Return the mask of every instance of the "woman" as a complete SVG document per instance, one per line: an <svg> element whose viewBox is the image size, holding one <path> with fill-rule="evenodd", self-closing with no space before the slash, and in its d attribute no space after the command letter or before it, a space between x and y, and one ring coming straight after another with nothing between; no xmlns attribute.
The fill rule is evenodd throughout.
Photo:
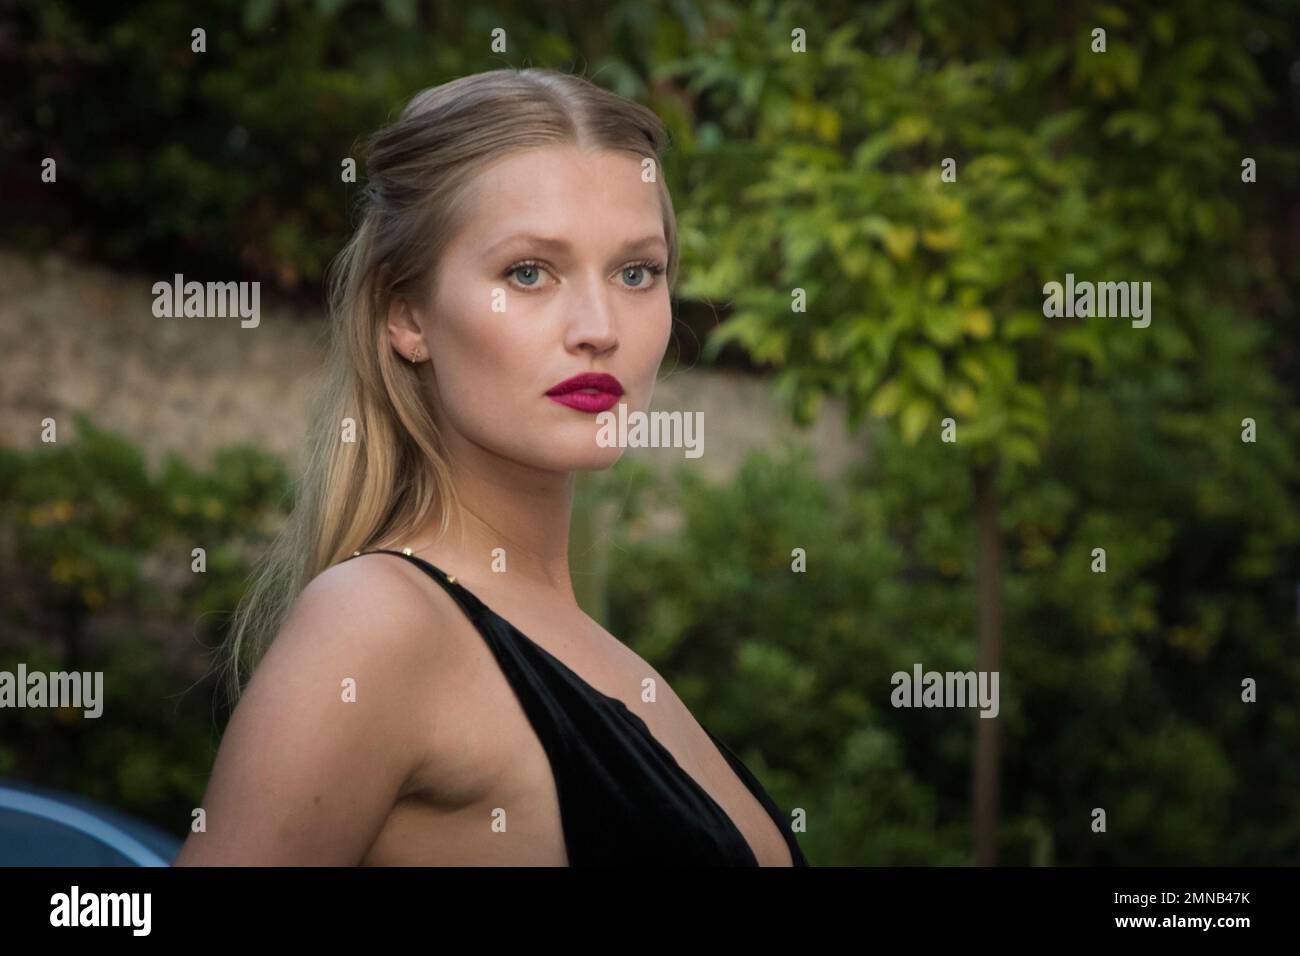
<svg viewBox="0 0 1300 956"><path fill-rule="evenodd" d="M370 143L365 217L332 272L333 348L309 460L291 519L237 614L229 674L237 704L221 745L200 815L176 863L431 865L735 864L806 865L786 818L736 756L696 721L660 674L579 610L566 560L575 471L610 468L622 452L597 442L598 413L623 401L630 411L647 409L671 327L670 294L677 270L676 219L658 164L667 137L655 114L579 78L539 68L481 73L422 92ZM257 666L240 698L241 673Z"/></svg>

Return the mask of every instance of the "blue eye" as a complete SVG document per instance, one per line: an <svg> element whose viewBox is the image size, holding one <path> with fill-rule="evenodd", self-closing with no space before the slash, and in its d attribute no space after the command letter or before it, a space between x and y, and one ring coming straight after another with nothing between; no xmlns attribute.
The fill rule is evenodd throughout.
<svg viewBox="0 0 1300 956"><path fill-rule="evenodd" d="M624 279L628 281L629 273L648 273L652 276L659 276L665 272L665 267L656 262L649 261L628 264L623 270ZM647 283L644 274L640 282L629 282L628 287L639 290L650 288L651 284Z"/></svg>
<svg viewBox="0 0 1300 956"><path fill-rule="evenodd" d="M538 267L531 264L526 264L514 267L507 274L518 276L521 283L526 286L533 286L540 277ZM531 279L522 278L531 274Z"/></svg>

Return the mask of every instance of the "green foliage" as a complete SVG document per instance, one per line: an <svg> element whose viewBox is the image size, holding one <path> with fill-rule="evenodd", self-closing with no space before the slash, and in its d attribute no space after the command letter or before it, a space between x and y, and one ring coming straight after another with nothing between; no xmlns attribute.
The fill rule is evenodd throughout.
<svg viewBox="0 0 1300 956"><path fill-rule="evenodd" d="M1133 387L1083 396L1047 446L1041 473L1003 476L1007 609L1000 686L1004 742L1002 839L1006 864L1252 864L1292 862L1300 851L1300 777L1287 754L1300 748L1300 669L1295 666L1294 572L1300 552L1296 427L1264 449L1237 441L1208 442L1164 427L1180 419L1172 399ZM897 670L974 670L974 560L970 479L961 463L932 442L910 446L888 429L876 429L872 468L827 486L798 455L752 457L731 483L714 486L683 469L672 486L640 489L611 552L609 626L665 674L705 726L733 741L785 809L805 808L810 830L799 840L817 864L961 864L969 862L969 790L975 713L892 708L890 677ZM655 507L681 519L680 531L656 533L642 515ZM1250 705L1239 697L1245 676L1268 686L1267 699ZM1089 830L1094 806L1108 809L1108 834ZM1092 548L1107 548L1107 572L1092 573ZM792 572L791 551L806 548L807 572Z"/></svg>
<svg viewBox="0 0 1300 956"><path fill-rule="evenodd" d="M1300 783L1289 756L1300 744L1300 671L1295 667L1292 581L1300 547L1295 441L1209 441L1185 427L1181 394L1135 384L1106 394L1087 390L1048 446L1041 476L1005 477L1003 529L1008 547L1007 659L1001 672L1007 863L1284 863L1300 852ZM962 465L933 442L909 446L887 429L876 430L872 468L829 484L813 473L805 455L755 456L725 485L711 485L687 469L665 484L631 461L600 477L587 498L617 509L608 576L609 627L667 675L701 721L733 744L785 808L804 808L811 828L800 840L815 863L960 864L968 861L967 791L974 714L890 708L890 676L919 662L936 671L974 668L970 490ZM219 729L201 655L220 635L223 617L204 611L234 606L250 554L281 516L290 494L281 469L261 454L230 450L201 472L172 459L154 477L138 450L81 418L75 440L23 453L0 449L7 633L0 668L105 670L111 734L64 711L17 711L0 746L0 770L96 796L180 832L205 783ZM208 574L189 571L193 541L237 542L247 538L224 564L210 548ZM1108 808L1111 835L1098 838L1086 825L1097 803ZM1241 677L1260 679L1261 704L1240 702ZM1097 541L1108 546L1107 574L1089 571ZM807 572L792 572L793 548L806 549ZM70 564L83 570L68 581L55 571ZM665 512L680 527L662 531Z"/></svg>
<svg viewBox="0 0 1300 956"><path fill-rule="evenodd" d="M252 556L273 533L289 501L289 481L280 463L253 449L228 449L217 455L211 468L197 471L173 455L154 475L140 450L81 415L75 418L75 434L25 453L0 447L0 515L5 603L0 669L14 671L20 660L32 671L103 671L105 724L74 711L24 709L7 712L0 748L0 774L12 774L95 798L150 818L174 833L184 833L190 809L199 803L215 749L218 728L205 653L223 637L226 615L240 599ZM192 571L196 546L206 550L206 571Z"/></svg>
<svg viewBox="0 0 1300 956"><path fill-rule="evenodd" d="M900 734L878 677L909 667L921 649L893 630L897 625L930 649L934 663L966 644L954 630L944 643L934 628L957 624L953 594L930 603L910 622L908 596L898 579L909 563L904 549L882 531L887 518L876 500L832 492L795 453L776 459L761 454L747 461L732 483L714 488L683 468L673 485L647 490L638 508L666 508L681 518L679 534L640 533L634 520L616 540L611 559L610 627L672 680L675 689L708 728L730 742L784 807L806 809L811 829L800 841L817 863L960 862L963 821L955 812L940 826L940 797L917 779L913 754ZM960 755L966 733L959 722L923 719L934 734L923 751L942 744ZM794 548L807 550L808 573L791 572ZM944 552L945 529L935 526L930 546Z"/></svg>
<svg viewBox="0 0 1300 956"><path fill-rule="evenodd" d="M116 5L48 0L14 16L6 46L14 56L0 128L5 147L6 181L19 185L7 199L0 235L13 244L88 253L128 267L183 271L201 279L232 272L260 277L287 291L319 292L324 268L351 230L351 211L365 178L360 143L419 90L468 73L510 66L538 65L587 72L620 93L645 99L667 117L681 116L678 100L646 87L646 56L677 56L684 41L681 20L632 0L602 5L599 18L583 6L553 9L542 23L532 3L453 7L394 0L376 6L351 0L213 0L199 12L168 0ZM44 157L58 161L58 184L38 181ZM359 185L342 182L342 161L357 159ZM507 53L492 52L492 30L507 27ZM206 52L193 52L191 30L206 29Z"/></svg>
<svg viewBox="0 0 1300 956"><path fill-rule="evenodd" d="M959 3L878 4L860 9L767 0L754 9L710 3L722 41L699 47L662 71L686 84L711 118L689 149L684 175L692 201L682 211L683 258L694 264L681 287L685 296L730 302L734 310L708 343L712 354L731 342L778 370L793 414L807 421L820 394L843 398L855 422L867 413L896 418L905 439L937 436L941 417L955 418L962 452L1035 466L1048 433L1048 395L1104 372L1116 360L1157 362L1212 355L1185 327L1190 313L1225 298L1231 263L1244 261L1241 162L1259 143L1236 134L1241 122L1262 123L1266 84L1238 38L1262 29L1286 43L1277 23L1235 7L1158 3L1134 19L1113 6L1066 14L1053 5L1005 5L978 21ZM1118 319L1044 319L1042 287L1071 271L1081 280L1150 280L1155 318L1145 330ZM1091 53L1088 34L1095 24L1109 29L1107 52ZM1272 156L1279 170L1294 176L1300 159L1295 152ZM806 30L808 53L791 52L791 30ZM807 293L807 312L792 311L794 289ZM942 181L941 163L955 160L956 182Z"/></svg>

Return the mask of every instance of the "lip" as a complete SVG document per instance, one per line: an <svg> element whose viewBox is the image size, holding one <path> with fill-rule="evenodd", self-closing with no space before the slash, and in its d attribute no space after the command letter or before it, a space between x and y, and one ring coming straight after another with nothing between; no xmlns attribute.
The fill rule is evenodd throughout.
<svg viewBox="0 0 1300 956"><path fill-rule="evenodd" d="M594 413L608 410L617 404L624 391L620 382L614 376L604 373L583 373L571 377L557 384L546 392L546 396L559 403L583 412Z"/></svg>

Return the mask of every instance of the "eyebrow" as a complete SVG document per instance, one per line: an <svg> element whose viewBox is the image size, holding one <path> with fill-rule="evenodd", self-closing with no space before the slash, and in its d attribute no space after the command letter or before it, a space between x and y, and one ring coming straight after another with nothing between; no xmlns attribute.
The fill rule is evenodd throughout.
<svg viewBox="0 0 1300 956"><path fill-rule="evenodd" d="M568 253L572 251L572 244L562 238L541 236L533 234L522 233L512 235L492 245L487 251L488 256L512 243L520 242ZM662 235L650 235L624 243L619 250L621 254L628 254L659 247L666 247L667 243Z"/></svg>

